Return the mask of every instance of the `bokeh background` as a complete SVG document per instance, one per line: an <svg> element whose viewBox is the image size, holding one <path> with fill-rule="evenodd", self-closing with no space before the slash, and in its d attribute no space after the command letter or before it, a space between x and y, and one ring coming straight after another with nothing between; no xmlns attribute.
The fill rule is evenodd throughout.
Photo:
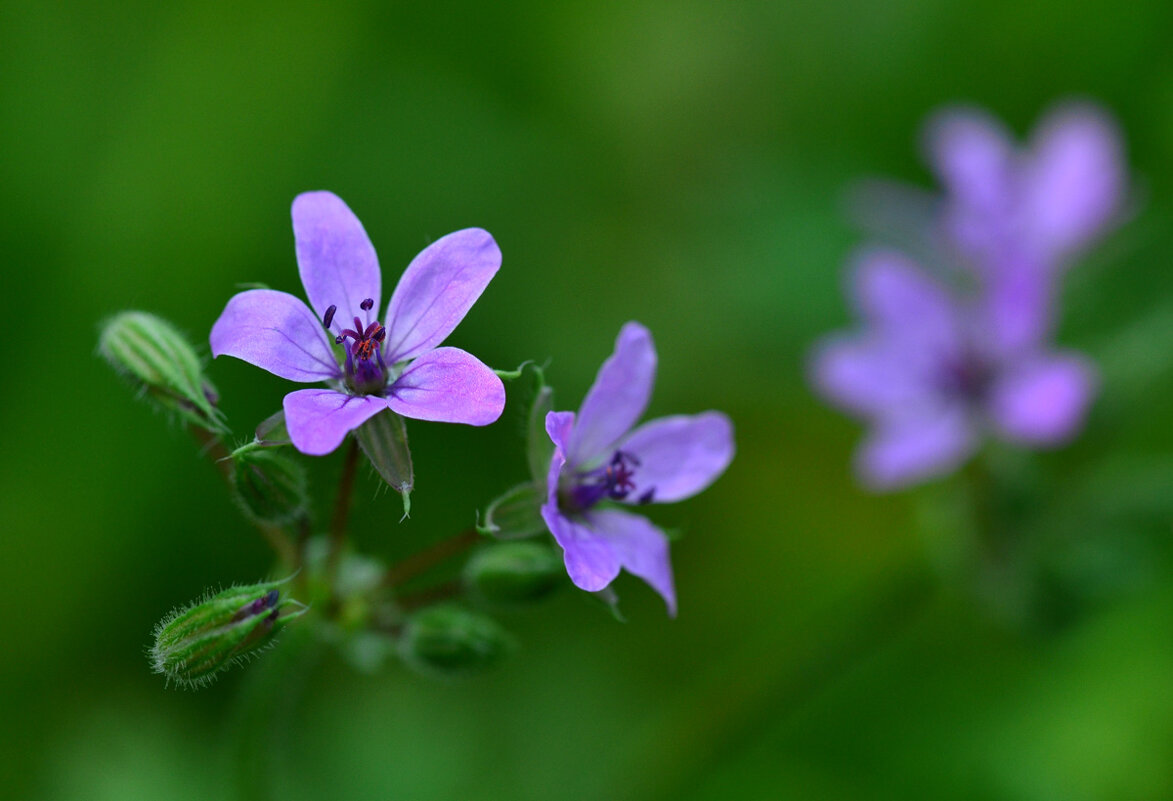
<svg viewBox="0 0 1173 801"><path fill-rule="evenodd" d="M1173 799L1173 508L1173 10L1167 2L699 2L691 0L600 2L83 3L1 0L0 26L0 283L7 319L0 400L0 784L6 797L47 799L370 798L451 799ZM569 589L544 605L504 616L522 648L490 675L440 682L399 667L363 676L330 655L283 667L279 650L199 693L166 690L143 656L154 621L208 586L259 579L271 560L183 431L136 400L94 354L99 320L125 307L168 316L200 343L239 281L297 291L289 202L304 189L333 189L362 219L379 253L388 289L417 250L448 231L476 224L493 232L504 252L504 268L451 340L499 368L545 358L562 408L575 408L623 322L636 318L654 330L662 362L650 415L723 408L737 423L739 456L705 495L652 513L685 536L673 547L682 612L669 622L658 597L630 576L618 581L626 625ZM841 269L863 236L845 213L845 194L857 179L878 174L931 186L916 146L920 124L936 106L958 100L985 105L1022 135L1056 98L1095 97L1123 124L1137 213L1070 274L1059 339L1098 358L1106 383L1084 440L1028 462L1041 487L1027 505L1091 499L1124 509L1110 523L1074 510L1050 534L1064 589L1041 625L992 608L940 568L950 539L932 525L936 489L880 497L858 490L848 468L859 426L818 403L804 381L806 351L821 333L848 324ZM459 529L525 465L511 414L491 430L412 424L418 486L409 522L369 475L359 489L359 544L387 558ZM287 385L242 363L220 360L209 369L240 437L277 407ZM337 456L314 466L323 482L337 474Z"/></svg>

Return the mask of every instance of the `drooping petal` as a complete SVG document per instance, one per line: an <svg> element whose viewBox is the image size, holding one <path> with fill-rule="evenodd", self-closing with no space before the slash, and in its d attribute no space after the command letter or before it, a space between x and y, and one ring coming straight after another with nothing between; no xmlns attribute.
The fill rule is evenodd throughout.
<svg viewBox="0 0 1173 801"><path fill-rule="evenodd" d="M431 421L461 423L479 426L490 424L499 418L504 408L505 393L502 381L493 371L473 356L457 348L445 347L429 351L413 361L388 390L387 404L397 413L406 417Z"/></svg>
<svg viewBox="0 0 1173 801"><path fill-rule="evenodd" d="M446 235L430 245L414 258L401 278L391 298L385 320L388 330L385 353L388 361L393 363L412 358L440 344L465 316L500 267L503 256L489 232L474 227Z"/></svg>
<svg viewBox="0 0 1173 801"><path fill-rule="evenodd" d="M234 295L213 326L210 337L212 356L227 355L234 356L288 380L303 382L313 382L332 379L342 374L320 321L301 299L287 293L266 289L253 289Z"/></svg>
<svg viewBox="0 0 1173 801"><path fill-rule="evenodd" d="M342 443L346 434L389 405L386 399L376 396L353 396L327 389L306 389L293 392L285 396L283 404L288 432L295 447L303 453L310 455L322 455L332 452Z"/></svg>
<svg viewBox="0 0 1173 801"><path fill-rule="evenodd" d="M336 317L343 327L351 325L354 317L359 317L365 324L373 320L373 311L362 310L359 305L366 299L373 299L376 310L380 302L381 280L376 253L360 221L340 198L326 190L299 194L293 202L292 215L299 272L312 308L321 320L330 305L336 305Z"/></svg>
<svg viewBox="0 0 1173 801"><path fill-rule="evenodd" d="M960 310L945 286L936 281L914 262L897 252L877 249L864 251L857 257L852 279L852 288L856 304L863 316L873 324L879 333L908 346L907 356L914 357L919 353L952 354L960 349Z"/></svg>
<svg viewBox="0 0 1173 801"><path fill-rule="evenodd" d="M1055 255L1062 255L1085 244L1097 235L1119 210L1124 193L1125 169L1121 144L1122 138L1115 124L1101 109L1088 105L1071 105L1051 113L1037 130L1033 138L1030 158L1024 166L1024 216L1039 244Z"/></svg>
<svg viewBox="0 0 1173 801"><path fill-rule="evenodd" d="M863 484L876 491L889 491L909 486L953 471L971 455L977 443L976 433L962 406L958 404L912 414L900 419L879 422L855 455L857 472Z"/></svg>
<svg viewBox="0 0 1173 801"><path fill-rule="evenodd" d="M1007 438L1033 445L1060 444L1075 435L1082 424L1095 390L1096 381L1094 368L1084 359L1072 354L1062 354L1031 360L1001 375L992 388L987 410L993 425Z"/></svg>
<svg viewBox="0 0 1173 801"><path fill-rule="evenodd" d="M653 420L639 427L621 443L620 448L638 460L635 470L636 491L626 500L635 504L650 491L651 502L674 502L691 496L706 488L722 474L732 460L735 448L731 420L722 413L711 411L692 416L680 415Z"/></svg>
<svg viewBox="0 0 1173 801"><path fill-rule="evenodd" d="M555 504L547 504L541 510L542 516L555 539L564 552L564 562L569 576L574 584L584 590L594 592L602 590L618 575L620 568L619 558L609 542L598 536L582 520L573 520L561 514Z"/></svg>
<svg viewBox="0 0 1173 801"><path fill-rule="evenodd" d="M818 393L833 404L849 412L870 417L886 415L911 403L919 403L934 392L929 379L931 372L922 362L923 350L868 333L861 335L834 335L819 343L812 352L810 371L812 384Z"/></svg>
<svg viewBox="0 0 1173 801"><path fill-rule="evenodd" d="M622 568L643 579L665 599L670 616L675 617L677 608L672 568L669 557L668 539L657 527L641 516L616 509L603 509L589 513L588 520L595 537L605 541L617 558Z"/></svg>
<svg viewBox="0 0 1173 801"><path fill-rule="evenodd" d="M638 323L629 321L620 331L613 354L603 363L581 406L567 447L567 459L572 466L579 467L606 456L612 445L630 429L646 409L653 385L657 358L650 331Z"/></svg>

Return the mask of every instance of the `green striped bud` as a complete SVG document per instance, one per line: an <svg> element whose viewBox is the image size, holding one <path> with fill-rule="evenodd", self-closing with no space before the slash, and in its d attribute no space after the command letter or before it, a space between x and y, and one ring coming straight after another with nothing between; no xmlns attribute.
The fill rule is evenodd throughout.
<svg viewBox="0 0 1173 801"><path fill-rule="evenodd" d="M233 496L246 516L254 522L282 525L304 516L308 506L308 479L304 466L290 457L272 449L258 448L253 449L243 448L232 453L233 468L230 475Z"/></svg>
<svg viewBox="0 0 1173 801"><path fill-rule="evenodd" d="M188 423L219 433L227 433L221 414L215 405L217 397L215 389L204 376L200 360L191 344L172 324L156 316L142 311L124 311L104 323L100 334L98 352L105 360L146 396L151 398L164 408L176 413Z"/></svg>
<svg viewBox="0 0 1173 801"><path fill-rule="evenodd" d="M194 689L208 685L217 674L236 664L245 662L273 643L274 636L292 620L305 612L308 608L293 599L281 599L278 587L282 582L269 582L230 588L208 596L168 615L154 629L154 642L149 652L154 671L181 686Z"/></svg>
<svg viewBox="0 0 1173 801"><path fill-rule="evenodd" d="M547 543L533 541L517 541L490 545L479 550L470 557L464 569L464 581L469 590L476 596L493 603L523 603L537 600L547 595L558 586L565 571L560 558Z"/></svg>
<svg viewBox="0 0 1173 801"><path fill-rule="evenodd" d="M508 634L491 618L453 605L440 605L421 610L411 617L399 642L400 655L408 664L425 673L436 675L450 675L467 674L491 667L512 649L513 643Z"/></svg>
<svg viewBox="0 0 1173 801"><path fill-rule="evenodd" d="M410 494L413 488L414 479L410 448L408 444L406 427L402 417L388 409L374 415L355 430L356 437L363 451L376 471L392 489L401 495L405 519L410 513Z"/></svg>

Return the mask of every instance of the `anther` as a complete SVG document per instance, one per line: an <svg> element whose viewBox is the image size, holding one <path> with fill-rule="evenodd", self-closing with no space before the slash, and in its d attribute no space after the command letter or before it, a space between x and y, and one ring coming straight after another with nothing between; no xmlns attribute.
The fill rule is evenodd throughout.
<svg viewBox="0 0 1173 801"><path fill-rule="evenodd" d="M329 329L337 308L336 305L331 305L327 309L323 318L323 324L324 328Z"/></svg>
<svg viewBox="0 0 1173 801"><path fill-rule="evenodd" d="M367 311L373 308L374 302L372 298L368 298L363 300L360 304L360 308L365 311Z"/></svg>

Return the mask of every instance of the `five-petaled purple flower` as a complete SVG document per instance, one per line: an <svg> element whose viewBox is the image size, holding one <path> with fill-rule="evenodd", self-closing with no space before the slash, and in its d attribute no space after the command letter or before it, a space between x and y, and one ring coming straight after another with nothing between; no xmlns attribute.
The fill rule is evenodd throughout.
<svg viewBox="0 0 1173 801"><path fill-rule="evenodd" d="M1053 351L1041 343L1031 347L1010 345L996 335L996 310L991 320L989 304L967 303L902 255L889 251L870 251L861 256L853 277L853 301L864 322L863 331L833 336L817 347L813 361L814 385L828 400L868 421L873 429L857 454L856 469L864 484L876 490L896 489L951 472L973 454L986 430L1006 440L1034 446L1058 445L1071 437L1080 428L1095 386L1095 373L1088 362L1076 354Z"/></svg>
<svg viewBox="0 0 1173 801"><path fill-rule="evenodd" d="M621 329L613 355L603 364L576 417L574 412L549 412L545 427L555 447L547 482L548 497L540 512L563 552L568 575L577 586L588 591L603 591L623 568L647 581L666 601L670 614L676 615L676 600L666 535L643 517L609 505L607 501L630 505L682 500L704 490L726 469L734 454L732 424L724 414L711 411L692 416L674 416L653 420L631 431L649 402L656 366L656 354L649 330L632 321Z"/></svg>
<svg viewBox="0 0 1173 801"><path fill-rule="evenodd" d="M404 273L381 321L376 318L382 288L377 256L360 222L342 200L330 192L309 192L295 198L292 213L299 273L313 310L293 295L269 289L252 289L233 296L214 325L210 337L212 356L231 355L296 382L328 382L329 389L302 389L284 397L286 423L293 445L306 454L321 455L335 450L348 433L385 408L414 419L484 425L495 422L503 411L505 395L502 381L491 369L462 349L438 346L465 316L500 266L501 254L491 235L480 229L464 229L441 238L417 255Z"/></svg>

